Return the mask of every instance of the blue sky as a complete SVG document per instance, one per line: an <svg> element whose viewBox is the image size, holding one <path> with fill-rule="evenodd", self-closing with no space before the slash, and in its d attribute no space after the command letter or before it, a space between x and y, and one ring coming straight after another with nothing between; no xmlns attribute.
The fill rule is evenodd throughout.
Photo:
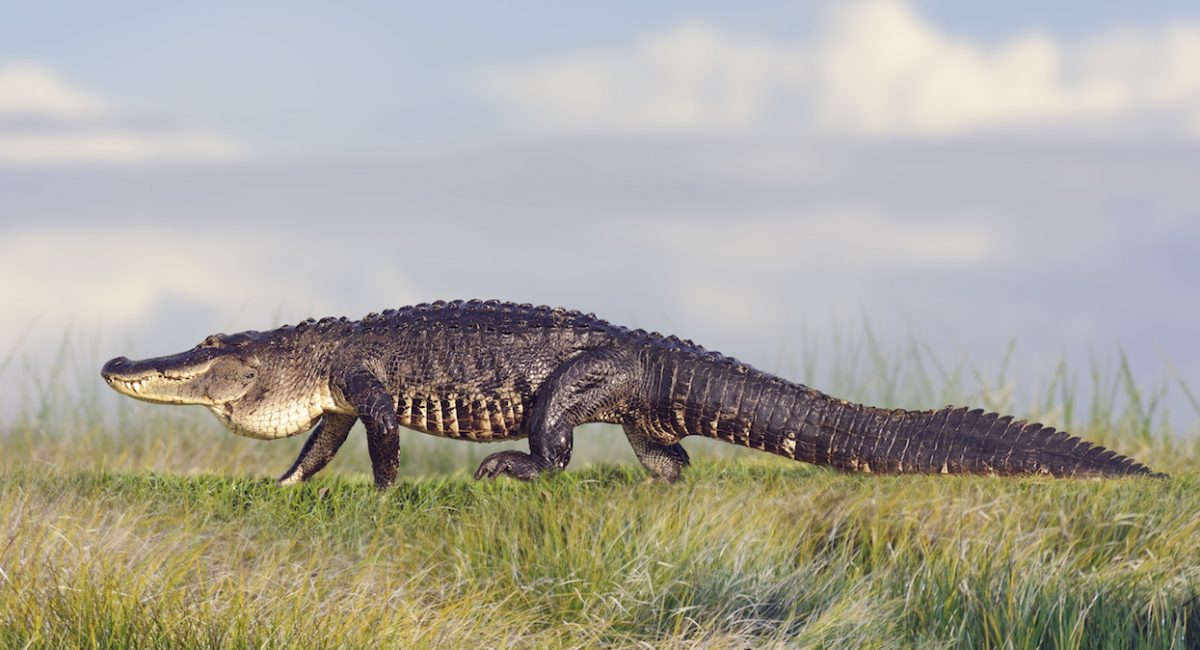
<svg viewBox="0 0 1200 650"><path fill-rule="evenodd" d="M1147 385L1172 376L1164 358L1193 386L1200 384L1196 246L1200 236L1200 10L1191 2L962 3L872 0L840 3L478 3L447 9L425 4L334 5L327 3L35 5L8 11L0 29L0 301L9 306L0 328L0 354L17 347L34 364L53 355L66 328L97 333L96 364L116 353L157 354L192 345L211 331L261 328L314 315L351 315L437 298L493 297L582 308L619 322L678 333L767 369L803 368L802 346L823 347L864 316L897 345L914 329L946 359L965 354L994 369L1013 338L1018 344L1013 380L1029 386L1046 378L1061 355L1079 369L1123 346ZM1173 406L1186 424L1200 419L1182 399Z"/></svg>
<svg viewBox="0 0 1200 650"><path fill-rule="evenodd" d="M215 2L193 5L145 2L83 3L30 3L7 12L0 24L0 60L39 62L123 106L147 115L197 121L246 137L276 152L321 154L409 150L415 144L473 143L482 138L507 137L509 124L478 86L477 79L489 70L539 62L572 53L618 51L639 40L687 24L704 24L736 38L784 43L807 39L819 30L830 6L820 2L649 2L620 1L594 4L533 2L461 3L450 9L431 3ZM1121 31L1152 31L1172 22L1196 21L1200 10L1191 2L1054 2L964 3L941 0L911 3L923 20L951 35L990 45L1025 34L1043 33L1071 43Z"/></svg>

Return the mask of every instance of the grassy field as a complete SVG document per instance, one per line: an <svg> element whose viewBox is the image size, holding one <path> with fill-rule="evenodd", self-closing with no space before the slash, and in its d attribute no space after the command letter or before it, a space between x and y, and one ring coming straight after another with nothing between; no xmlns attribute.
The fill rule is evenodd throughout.
<svg viewBox="0 0 1200 650"><path fill-rule="evenodd" d="M619 433L598 427L579 432L576 461L567 473L533 482L473 483L467 474L482 456L499 448L409 435L402 438L404 480L383 494L369 484L366 448L357 432L327 471L303 487L279 488L270 479L289 465L302 440L262 443L229 436L204 412L139 404L96 389L89 362L76 376L61 364L33 386L21 411L9 415L0 436L0 646L24 648L105 647L504 647L723 648L768 647L1200 648L1200 434L1173 429L1160 404L1167 388L1190 394L1183 384L1141 388L1120 360L1079 380L1063 368L1020 399L1002 374L986 380L966 366L945 367L915 353L890 362L869 353L848 359L816 384L845 397L891 406L976 405L1038 417L1172 473L1172 478L1099 481L845 475L707 441L687 441L698 462L677 485L648 484Z"/></svg>

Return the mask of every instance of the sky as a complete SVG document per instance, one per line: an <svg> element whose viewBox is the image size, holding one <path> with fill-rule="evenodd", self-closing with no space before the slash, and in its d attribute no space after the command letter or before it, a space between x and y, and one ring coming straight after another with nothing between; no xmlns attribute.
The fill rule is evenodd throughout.
<svg viewBox="0 0 1200 650"><path fill-rule="evenodd" d="M1200 5L1182 2L968 3L865 0L852 2L460 3L449 8L425 3L42 3L8 9L0 30L0 353L15 358L0 374L0 390L54 357L65 336L83 337L96 368L109 355L159 355L189 347L214 331L261 329L311 316L360 314L427 300L490 297L579 308L620 323L678 334L771 371L803 367L805 350L821 350L864 321L898 348L915 331L943 358L969 357L990 370L1016 341L1011 380L1028 386L1046 379L1060 357L1085 374L1091 360L1125 350L1140 383L1181 380L1200 386L1196 246L1200 238ZM1200 414L1181 396L1171 403L1182 429L1200 428Z"/></svg>

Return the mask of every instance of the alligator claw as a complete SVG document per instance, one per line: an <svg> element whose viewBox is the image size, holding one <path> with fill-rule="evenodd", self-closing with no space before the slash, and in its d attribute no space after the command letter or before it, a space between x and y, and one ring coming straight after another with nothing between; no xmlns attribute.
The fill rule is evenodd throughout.
<svg viewBox="0 0 1200 650"><path fill-rule="evenodd" d="M492 479L505 474L518 479L527 481L537 477L543 468L542 463L529 454L517 451L502 451L490 455L483 460L474 474L474 480L480 480L484 478Z"/></svg>

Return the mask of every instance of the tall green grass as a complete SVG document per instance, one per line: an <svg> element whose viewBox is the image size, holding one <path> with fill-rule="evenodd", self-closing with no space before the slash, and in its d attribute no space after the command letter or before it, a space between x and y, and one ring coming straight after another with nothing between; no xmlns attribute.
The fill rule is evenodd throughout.
<svg viewBox="0 0 1200 650"><path fill-rule="evenodd" d="M1023 417L1080 435L1168 472L1197 466L1200 455L1200 403L1183 379L1169 375L1150 381L1134 377L1123 351L1104 361L1094 359L1082 373L1060 360L1049 377L1024 385L1015 384L1010 365L1015 344L998 366L987 372L962 355L948 362L927 342L914 336L894 350L879 341L867 323L854 334L838 336L827 349L806 345L802 367L765 368L843 398L879 406L923 409L951 404L978 407ZM103 356L97 344L66 336L51 362L14 368L14 352L0 362L0 372L22 372L21 393L14 413L0 413L0 440L6 452L0 460L0 468L38 464L50 467L270 476L284 472L300 449L304 436L268 442L240 438L227 432L203 408L150 405L119 396L97 378ZM408 432L402 434L400 474L412 476L472 470L485 455L504 448L522 448L525 443L472 444ZM636 463L619 427L587 425L578 432L572 468L599 463ZM371 471L360 425L325 473L355 475ZM700 438L686 439L684 445L700 457L757 457L762 453ZM1171 414L1166 403L1189 404L1193 412Z"/></svg>
<svg viewBox="0 0 1200 650"><path fill-rule="evenodd" d="M1109 481L990 480L970 478L844 476L797 465L704 461L677 486L647 484L633 469L599 466L526 484L507 481L480 485L461 477L409 479L380 495L363 479L331 478L284 490L263 479L81 471L58 474L16 470L1 474L0 642L9 647L849 647L1193 647L1200 642L1200 486L1195 477Z"/></svg>
<svg viewBox="0 0 1200 650"><path fill-rule="evenodd" d="M1063 363L1033 390L1013 384L1007 363L987 374L963 359L949 364L919 340L891 350L867 332L842 340L824 357L807 353L805 368L781 373L843 397L888 406L976 405L1038 419L1136 457L1173 478L1096 481L845 475L710 441L686 441L697 461L679 485L647 484L620 432L601 426L578 432L576 458L568 472L531 483L475 483L466 475L484 455L499 448L409 434L402 442L404 480L384 494L372 489L363 436L356 434L324 473L305 485L281 489L270 480L290 463L302 439L265 443L230 436L202 410L152 406L117 397L96 378L96 351L67 345L49 367L24 367L27 394L0 430L0 647L210 647L841 648L1200 648L1200 437L1195 429L1175 430L1163 406L1174 391L1192 395L1176 377L1149 383L1135 377L1122 355L1079 372Z"/></svg>

